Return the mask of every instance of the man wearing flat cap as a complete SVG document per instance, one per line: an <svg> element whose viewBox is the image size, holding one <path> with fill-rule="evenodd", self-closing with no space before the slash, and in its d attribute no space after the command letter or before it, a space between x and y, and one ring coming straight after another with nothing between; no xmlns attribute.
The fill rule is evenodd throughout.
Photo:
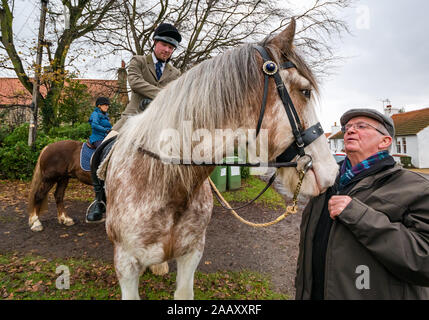
<svg viewBox="0 0 429 320"><path fill-rule="evenodd" d="M367 299L399 299L429 299L429 179L421 174L406 170L397 165L389 153L395 133L393 120L373 109L353 109L342 115L341 122L347 158L340 165L340 171L335 184L325 193L311 200L304 211L302 217L297 274L295 281L297 299L327 300L350 299L354 300Z"/></svg>

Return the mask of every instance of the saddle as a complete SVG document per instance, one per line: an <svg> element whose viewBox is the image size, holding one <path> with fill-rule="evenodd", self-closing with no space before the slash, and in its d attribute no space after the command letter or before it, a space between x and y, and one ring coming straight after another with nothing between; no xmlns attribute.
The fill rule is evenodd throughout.
<svg viewBox="0 0 429 320"><path fill-rule="evenodd" d="M117 136L115 136L103 142L95 151L91 159L91 175L93 182L99 182L102 181L98 178L97 174L98 166L99 168L101 162L107 157L113 146L116 141Z"/></svg>
<svg viewBox="0 0 429 320"><path fill-rule="evenodd" d="M81 148L80 157L80 163L81 169L88 172L92 170L91 169L90 165L91 159L96 149L96 148L91 147L86 141L82 146Z"/></svg>
<svg viewBox="0 0 429 320"><path fill-rule="evenodd" d="M86 142L86 146L91 149L95 149L94 150L98 148L94 145L95 144L90 143L89 138Z"/></svg>

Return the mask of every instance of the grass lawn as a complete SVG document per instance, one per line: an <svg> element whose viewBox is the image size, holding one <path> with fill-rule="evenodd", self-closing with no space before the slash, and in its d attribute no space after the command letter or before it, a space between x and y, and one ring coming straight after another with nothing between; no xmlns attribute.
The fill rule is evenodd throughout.
<svg viewBox="0 0 429 320"><path fill-rule="evenodd" d="M247 202L255 198L263 189L266 185L266 182L262 181L255 176L251 176L247 179L242 181L242 186L240 189L233 191L228 191L221 194L228 202ZM285 201L280 194L275 191L271 186L255 203L271 209L285 209L286 207ZM217 201L215 197L215 205L220 205Z"/></svg>
<svg viewBox="0 0 429 320"><path fill-rule="evenodd" d="M62 259L49 260L42 257L33 255L19 256L15 254L0 255L0 299L27 300L101 300L120 299L120 288L112 265L95 260L74 259L60 260ZM284 300L290 297L272 291L270 281L266 276L249 271L241 272L220 272L208 274L196 272L195 277L194 291L196 300L226 300L230 299L239 300ZM172 272L164 276L156 276L147 271L140 279L140 295L142 299L151 300L173 299L174 294L176 273ZM67 283L65 279L67 275L69 272L69 288L65 288Z"/></svg>
<svg viewBox="0 0 429 320"><path fill-rule="evenodd" d="M12 253L0 254L0 299L20 300L24 299L41 300L89 300L120 299L120 289L113 265L96 260L82 259L48 259L44 257L29 255L24 255ZM287 295L279 294L273 291L269 276L250 271L232 272L221 271L208 274L196 271L195 276L194 292L196 300L222 300L226 299L247 300L279 300L290 299ZM164 276L156 276L147 271L140 279L140 295L142 299L151 300L173 299L174 294L176 273L172 272ZM252 176L242 182L240 190L222 193L226 200L232 202L247 202L254 198L265 187L265 183ZM25 201L28 188L28 182L0 180L0 197L10 204ZM92 201L93 197L92 188L72 179L66 193L66 200ZM278 193L271 188L255 203L260 205L272 208L285 208L284 200ZM57 289L57 282L64 286L64 265L69 269L70 288L66 289ZM219 205L216 200L214 205ZM11 196L10 192L16 195Z"/></svg>

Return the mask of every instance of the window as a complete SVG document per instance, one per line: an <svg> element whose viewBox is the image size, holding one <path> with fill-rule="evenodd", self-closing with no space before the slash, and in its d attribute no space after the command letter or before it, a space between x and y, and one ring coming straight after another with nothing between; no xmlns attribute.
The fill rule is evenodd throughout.
<svg viewBox="0 0 429 320"><path fill-rule="evenodd" d="M407 147L406 138L402 138L402 143L403 153L406 154L407 154Z"/></svg>
<svg viewBox="0 0 429 320"><path fill-rule="evenodd" d="M396 146L398 155L399 154L401 153L401 143L399 139L397 139Z"/></svg>

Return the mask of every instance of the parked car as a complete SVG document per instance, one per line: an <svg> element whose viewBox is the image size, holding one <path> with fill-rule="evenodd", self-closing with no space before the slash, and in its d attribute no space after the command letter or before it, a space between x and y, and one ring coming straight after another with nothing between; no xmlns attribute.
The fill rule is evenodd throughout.
<svg viewBox="0 0 429 320"><path fill-rule="evenodd" d="M339 163L345 159L346 158L346 154L344 153L333 153L333 155L337 163Z"/></svg>

